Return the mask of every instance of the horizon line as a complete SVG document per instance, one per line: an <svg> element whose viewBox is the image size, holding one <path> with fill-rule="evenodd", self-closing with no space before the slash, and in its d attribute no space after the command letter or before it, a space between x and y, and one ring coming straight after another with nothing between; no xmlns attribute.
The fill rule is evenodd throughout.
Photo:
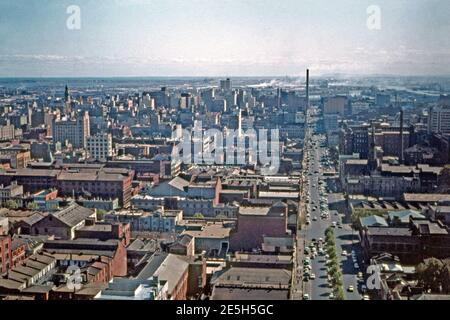
<svg viewBox="0 0 450 320"><path fill-rule="evenodd" d="M101 76L97 75L93 76L49 76L0 76L0 79L67 79L116 79L157 78L175 78L184 79L188 78L201 79L207 79L209 78L214 79L233 78L237 79L242 78L268 78L272 79L277 78L306 78L306 75L216 75L212 76L194 75L126 75ZM397 74L359 73L352 74L340 73L331 73L327 74L318 74L314 76L319 78L340 76L349 77L387 77L406 78L410 77L423 78L441 78L450 77L450 73L446 74Z"/></svg>

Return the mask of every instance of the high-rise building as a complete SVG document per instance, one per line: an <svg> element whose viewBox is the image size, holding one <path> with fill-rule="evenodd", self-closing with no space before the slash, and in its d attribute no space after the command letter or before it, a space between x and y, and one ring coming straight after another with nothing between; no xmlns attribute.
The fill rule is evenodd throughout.
<svg viewBox="0 0 450 320"><path fill-rule="evenodd" d="M226 91L231 91L232 87L232 84L230 78L228 78L224 80L220 80L220 89Z"/></svg>
<svg viewBox="0 0 450 320"><path fill-rule="evenodd" d="M71 101L69 89L67 85L66 84L65 89L64 102L70 104Z"/></svg>
<svg viewBox="0 0 450 320"><path fill-rule="evenodd" d="M192 102L191 95L190 93L182 93L180 99L180 104L179 102L180 109L191 109Z"/></svg>
<svg viewBox="0 0 450 320"><path fill-rule="evenodd" d="M327 132L330 132L338 130L339 126L339 115L337 114L325 114L324 117L324 127Z"/></svg>
<svg viewBox="0 0 450 320"><path fill-rule="evenodd" d="M450 97L446 96L441 96L437 106L430 108L429 112L428 125L428 129L430 133L450 134Z"/></svg>
<svg viewBox="0 0 450 320"><path fill-rule="evenodd" d="M338 96L334 97L328 97L324 103L324 114L339 114L340 116L344 116L346 112L347 104L348 106L348 101L347 97L343 96Z"/></svg>
<svg viewBox="0 0 450 320"><path fill-rule="evenodd" d="M113 157L112 135L106 133L104 134L98 134L87 138L87 146L86 146L88 153L90 159L105 160L109 157Z"/></svg>
<svg viewBox="0 0 450 320"><path fill-rule="evenodd" d="M71 144L75 148L82 148L86 147L87 138L90 134L90 125L88 112L83 112L85 113L77 115L76 119L72 119L64 118L60 120L55 120L52 125L53 142L57 142L66 143L66 141Z"/></svg>

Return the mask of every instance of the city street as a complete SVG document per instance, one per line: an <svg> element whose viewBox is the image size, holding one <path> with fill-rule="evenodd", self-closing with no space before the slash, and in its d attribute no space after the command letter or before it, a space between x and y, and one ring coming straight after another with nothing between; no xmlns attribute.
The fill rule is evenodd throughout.
<svg viewBox="0 0 450 320"><path fill-rule="evenodd" d="M358 257L358 238L356 233L354 234L349 223L342 224L342 215L336 215L328 210L327 197L324 193L324 186L321 190L321 185L326 185L321 180L322 169L321 166L321 159L326 157L326 148L321 146L323 139L320 135L312 135L309 139L309 135L307 132L305 156L309 160L309 164L305 168L306 179L307 181L304 185L305 191L302 200L307 202L304 220L308 222L302 226L298 239L298 278L301 279L304 271L303 264L303 260L305 257L304 248L310 245L311 241L316 241L321 238L325 238L325 230L333 225L335 232L337 251L338 256L341 261L341 265L345 294L345 298L349 300L361 300L361 296L358 292L358 286L357 275L360 270L355 268L351 255L352 249ZM330 294L332 290L329 285L326 264L326 258L322 255L318 255L313 259L311 259L311 269L310 273L313 279L303 280L301 287L303 294L307 294L309 299L314 300L318 300L331 299ZM354 289L353 293L348 291L349 286L353 286ZM343 249L347 252L347 256L342 256ZM322 216L324 213L326 217Z"/></svg>

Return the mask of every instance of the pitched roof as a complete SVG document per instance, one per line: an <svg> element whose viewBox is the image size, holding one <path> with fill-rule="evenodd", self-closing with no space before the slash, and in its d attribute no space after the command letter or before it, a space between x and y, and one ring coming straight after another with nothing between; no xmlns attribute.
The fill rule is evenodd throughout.
<svg viewBox="0 0 450 320"><path fill-rule="evenodd" d="M360 219L361 226L366 227L371 227L375 226L380 227L388 227L388 224L384 218L376 215L374 215L370 216L361 218Z"/></svg>
<svg viewBox="0 0 450 320"><path fill-rule="evenodd" d="M189 181L186 180L179 177L176 177L170 181L169 184L171 186L181 191L184 191L184 188L188 186L189 185Z"/></svg>
<svg viewBox="0 0 450 320"><path fill-rule="evenodd" d="M168 281L168 289L169 293L172 293L174 289L179 282L181 278L188 268L189 264L183 257L172 254L160 253L155 253L149 260L148 264L144 268L137 277L137 279L142 279L147 280L153 277L157 276L160 280L164 280Z"/></svg>
<svg viewBox="0 0 450 320"><path fill-rule="evenodd" d="M53 216L62 222L70 227L75 226L81 222L94 214L93 210L83 207L75 203L74 203L69 206L53 214Z"/></svg>
<svg viewBox="0 0 450 320"><path fill-rule="evenodd" d="M391 220L398 219L403 223L408 223L411 216L412 217L418 219L425 219L425 217L421 214L418 212L414 210L404 210L400 211L392 211L388 212L389 219Z"/></svg>

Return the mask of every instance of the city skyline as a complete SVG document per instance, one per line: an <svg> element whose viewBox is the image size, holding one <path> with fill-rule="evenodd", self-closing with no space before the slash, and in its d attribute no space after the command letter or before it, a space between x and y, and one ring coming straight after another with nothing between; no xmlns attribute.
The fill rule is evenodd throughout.
<svg viewBox="0 0 450 320"><path fill-rule="evenodd" d="M335 74L366 75L407 75L440 76L450 74L450 41L447 36L450 26L445 13L450 9L448 1L359 1L347 0L336 3L328 1L286 1L276 4L265 1L222 1L218 3L199 0L187 3L182 1L148 1L144 0L103 2L91 1L4 1L1 5L0 38L4 44L0 50L0 77L94 77L195 76L207 77L226 76L301 76L306 66L317 75ZM80 30L70 30L67 26L67 8L74 5L80 7ZM371 14L366 9L374 5L380 8L380 30L370 30L366 25Z"/></svg>

